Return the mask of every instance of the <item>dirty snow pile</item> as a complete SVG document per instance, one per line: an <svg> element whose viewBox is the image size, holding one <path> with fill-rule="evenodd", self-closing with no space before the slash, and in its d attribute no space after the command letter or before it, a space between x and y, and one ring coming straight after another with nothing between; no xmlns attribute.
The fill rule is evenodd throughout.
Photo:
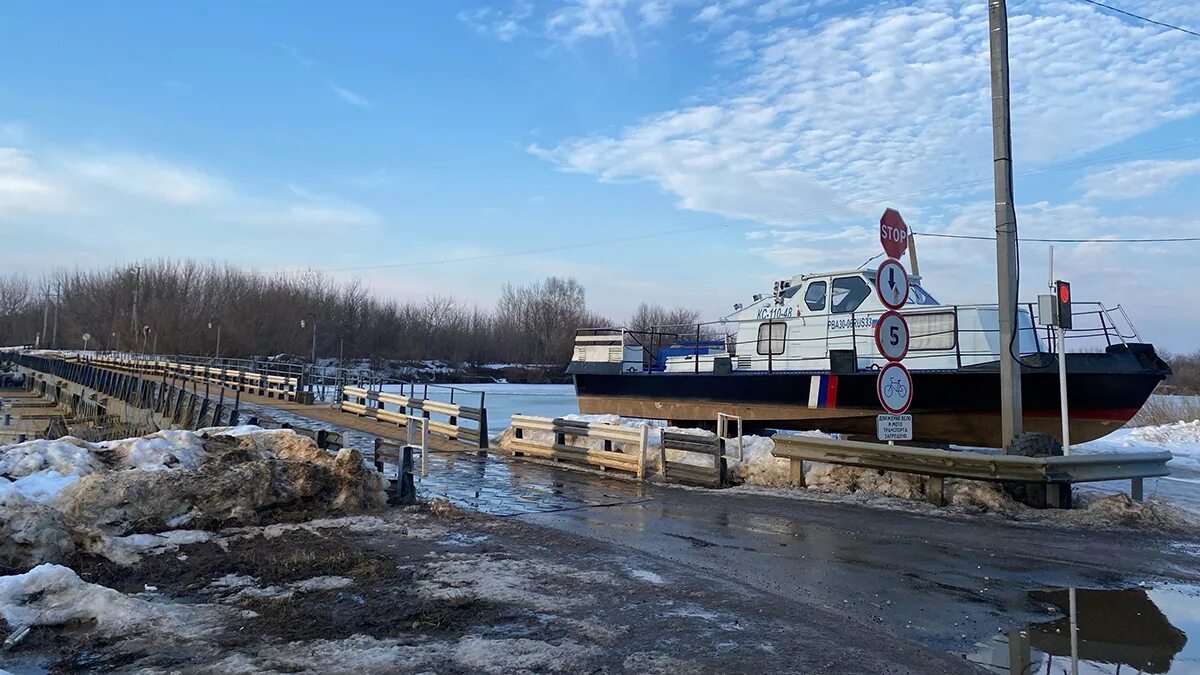
<svg viewBox="0 0 1200 675"><path fill-rule="evenodd" d="M358 451L344 448L335 456L320 450L312 440L288 430L268 430L245 426L186 431L162 431L143 437L94 444L73 438L33 441L0 447L0 567L19 571L43 562L63 562L80 550L102 553L115 538L180 530L208 530L230 525L304 519L329 514L355 513L383 506L382 477L364 465Z"/></svg>
<svg viewBox="0 0 1200 675"><path fill-rule="evenodd" d="M164 602L154 602L121 593L113 589L83 581L71 568L49 563L39 565L23 574L0 577L0 615L10 627L25 626L51 626L94 621L96 629L102 633L116 634L135 626L152 624L156 631L179 636L196 635L218 628L222 617L235 611L210 605L182 605Z"/></svg>

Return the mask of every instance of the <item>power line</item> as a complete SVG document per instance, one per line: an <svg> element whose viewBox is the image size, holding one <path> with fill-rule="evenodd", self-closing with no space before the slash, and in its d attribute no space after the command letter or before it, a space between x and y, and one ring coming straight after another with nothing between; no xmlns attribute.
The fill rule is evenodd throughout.
<svg viewBox="0 0 1200 675"><path fill-rule="evenodd" d="M614 238L586 241L540 248L478 255L388 264L321 269L322 272L342 272L408 268L467 262L473 262L571 250L651 239L660 237L728 227L726 223L709 224ZM858 206L884 203L900 199L980 185L992 182L992 177L988 177L887 196L858 198L834 204L764 216L759 220L768 220L788 217L795 218ZM1084 160L1074 160L1017 173L1018 177L1030 176L1112 162L1128 158L1151 155L1199 146L1200 139L1191 138L1182 142ZM926 236L949 236L923 233ZM977 237L981 239L992 239L989 237Z"/></svg>
<svg viewBox="0 0 1200 675"><path fill-rule="evenodd" d="M1093 0L1081 0L1081 1L1121 14L1158 26L1174 30L1200 38L1200 33L1175 25L1162 22L1139 15L1133 13L1122 9Z"/></svg>
<svg viewBox="0 0 1200 675"><path fill-rule="evenodd" d="M1030 242L1053 243L1118 243L1122 244L1137 243L1200 242L1200 236L1194 237L1137 238L1111 238L1107 239L1097 238L1037 238L1021 237L1021 241ZM968 240L995 241L994 237L978 235L961 235L944 233L912 232L916 236Z"/></svg>

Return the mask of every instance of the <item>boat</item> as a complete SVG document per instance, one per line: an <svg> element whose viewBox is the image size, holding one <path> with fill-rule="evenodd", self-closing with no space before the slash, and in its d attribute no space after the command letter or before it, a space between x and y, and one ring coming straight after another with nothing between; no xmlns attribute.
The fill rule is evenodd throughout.
<svg viewBox="0 0 1200 675"><path fill-rule="evenodd" d="M739 416L749 431L811 430L875 439L878 415L885 413L876 390L879 371L888 363L875 340L874 325L887 309L875 288L877 270L863 269L798 275L775 282L771 293L757 294L719 321L687 326L586 328L577 331L568 373L572 376L581 413L665 420L674 425L714 428L719 414ZM911 285L907 301L899 309L909 327L910 347L903 361L910 374L913 441L938 446L1001 447L999 350L1008 348L1020 356L1024 431L1062 436L1055 330L1039 321L1037 304L1019 305L1013 335L1001 336L998 305L944 305L923 287L920 275L905 271ZM1129 422L1171 370L1142 338L1121 306L1073 302L1073 328L1065 331L1067 385L1071 443L1099 439Z"/></svg>

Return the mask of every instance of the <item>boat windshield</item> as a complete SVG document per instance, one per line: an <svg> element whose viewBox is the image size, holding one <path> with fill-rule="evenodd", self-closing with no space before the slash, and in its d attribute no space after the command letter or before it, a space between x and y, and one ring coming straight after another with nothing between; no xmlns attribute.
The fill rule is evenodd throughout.
<svg viewBox="0 0 1200 675"><path fill-rule="evenodd" d="M909 305L928 305L933 306L941 304L920 286L914 283L910 287L910 291L907 303ZM876 275L874 271L868 271L864 274L872 284L875 285Z"/></svg>

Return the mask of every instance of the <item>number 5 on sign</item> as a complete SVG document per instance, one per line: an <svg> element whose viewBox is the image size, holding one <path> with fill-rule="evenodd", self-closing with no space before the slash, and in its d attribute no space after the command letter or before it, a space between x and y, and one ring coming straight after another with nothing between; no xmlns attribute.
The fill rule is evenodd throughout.
<svg viewBox="0 0 1200 675"><path fill-rule="evenodd" d="M875 340L879 353L890 362L897 362L903 359L908 352L910 341L909 329L906 321L900 313L893 311L889 311L884 313L876 323L875 328Z"/></svg>

